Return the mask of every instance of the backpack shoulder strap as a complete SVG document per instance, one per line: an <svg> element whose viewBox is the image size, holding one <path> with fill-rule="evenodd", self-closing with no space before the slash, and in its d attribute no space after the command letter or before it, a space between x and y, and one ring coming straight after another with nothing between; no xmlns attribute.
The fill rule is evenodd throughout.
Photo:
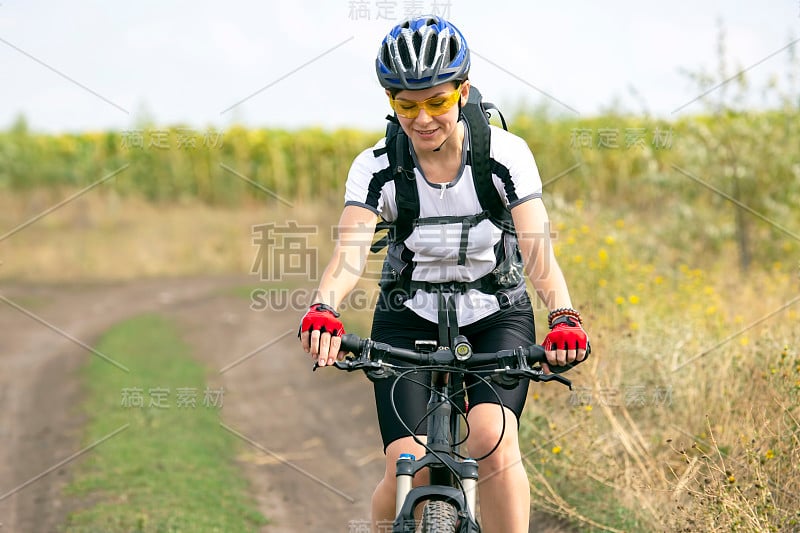
<svg viewBox="0 0 800 533"><path fill-rule="evenodd" d="M467 103L462 109L463 115L469 127L472 172L477 194L482 207L489 212L492 222L500 228L514 234L514 228L510 212L504 203L493 183L492 176L492 165L490 155L491 132L486 112L483 106L481 93L472 85ZM491 108L496 109L492 104Z"/></svg>
<svg viewBox="0 0 800 533"><path fill-rule="evenodd" d="M420 210L419 196L414 169L415 167L409 148L409 140L398 124L396 133L393 138L393 148L388 152L391 168L393 169L395 189L395 196L398 210L392 237L395 242L401 242L410 236L413 230L414 221L419 218Z"/></svg>
<svg viewBox="0 0 800 533"><path fill-rule="evenodd" d="M409 141L398 122L396 116L387 116L386 141L384 149L389 161L388 171L392 173L392 178L395 185L395 194L397 206L397 218L392 222L382 222L376 227L376 232L388 228L388 233L372 245L371 252L378 252L390 242L402 242L412 233L414 221L419 217L419 198L414 170L415 166L409 150Z"/></svg>

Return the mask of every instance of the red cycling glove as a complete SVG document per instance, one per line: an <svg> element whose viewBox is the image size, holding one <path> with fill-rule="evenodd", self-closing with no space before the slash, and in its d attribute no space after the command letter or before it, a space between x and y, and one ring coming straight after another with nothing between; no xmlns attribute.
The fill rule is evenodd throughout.
<svg viewBox="0 0 800 533"><path fill-rule="evenodd" d="M541 343L545 350L586 350L586 354L582 360L576 360L572 365L581 363L587 359L591 350L589 347L589 338L581 325L581 321L579 313L570 309L560 309L551 313L550 331Z"/></svg>
<svg viewBox="0 0 800 533"><path fill-rule="evenodd" d="M342 323L339 319L340 314L334 310L331 306L320 303L316 303L311 305L309 309L302 319L298 334L298 338L301 332L318 330L322 333L328 332L333 336L340 336L346 334Z"/></svg>

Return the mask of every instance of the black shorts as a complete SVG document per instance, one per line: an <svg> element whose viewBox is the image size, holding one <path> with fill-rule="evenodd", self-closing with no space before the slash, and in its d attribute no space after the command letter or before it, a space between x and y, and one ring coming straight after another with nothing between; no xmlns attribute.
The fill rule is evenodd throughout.
<svg viewBox="0 0 800 533"><path fill-rule="evenodd" d="M426 435L427 428L424 420L430 394L428 389L407 379L399 380L395 386L394 399L400 419L394 413L390 400L393 378L378 380L373 384L378 418L384 449L394 440L411 435L401 421L417 435ZM526 295L512 305L474 323L460 328L460 334L465 335L476 353L491 352L535 344L533 313L530 298ZM413 349L415 340L436 340L438 336L438 325L423 318L404 306L385 305L381 296L374 315L371 336L373 340L387 343L397 348ZM494 384L487 384L472 376L465 376L468 404L472 406L483 403L498 403L498 395L503 405L513 411L519 421L526 399L529 381L523 380L514 388L509 390ZM414 381L429 384L429 373L416 373L410 376ZM396 365L408 366L398 361L392 361Z"/></svg>

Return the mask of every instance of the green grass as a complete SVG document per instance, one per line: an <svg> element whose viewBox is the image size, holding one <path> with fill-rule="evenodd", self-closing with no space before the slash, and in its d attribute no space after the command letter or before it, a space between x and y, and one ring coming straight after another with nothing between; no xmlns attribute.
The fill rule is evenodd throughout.
<svg viewBox="0 0 800 533"><path fill-rule="evenodd" d="M206 385L204 369L189 357L188 349L169 322L158 315L146 315L121 323L106 333L96 349L131 370L127 373L94 356L85 369L87 396L85 408L91 419L86 431L85 444L90 445L121 429L119 433L99 444L87 454L66 492L86 506L69 516L65 530L69 532L86 532L90 531L159 532L217 531L224 532L253 531L268 521L255 509L247 491L247 485L234 465L234 456L238 442L219 425L219 410L210 399L205 402L205 391L218 389ZM153 389L168 390L162 408L149 404L157 395ZM178 388L189 398L195 395L195 407L187 404L178 405ZM129 401L137 396L135 388L141 389L142 407L132 407Z"/></svg>

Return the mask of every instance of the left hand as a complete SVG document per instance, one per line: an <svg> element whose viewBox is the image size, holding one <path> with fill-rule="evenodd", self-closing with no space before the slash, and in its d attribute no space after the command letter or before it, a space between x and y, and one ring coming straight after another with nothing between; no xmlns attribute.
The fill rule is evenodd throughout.
<svg viewBox="0 0 800 533"><path fill-rule="evenodd" d="M590 352L588 336L579 321L571 316L566 316L555 320L551 330L542 343L549 364L553 366L565 366L570 364L574 365L584 361Z"/></svg>

